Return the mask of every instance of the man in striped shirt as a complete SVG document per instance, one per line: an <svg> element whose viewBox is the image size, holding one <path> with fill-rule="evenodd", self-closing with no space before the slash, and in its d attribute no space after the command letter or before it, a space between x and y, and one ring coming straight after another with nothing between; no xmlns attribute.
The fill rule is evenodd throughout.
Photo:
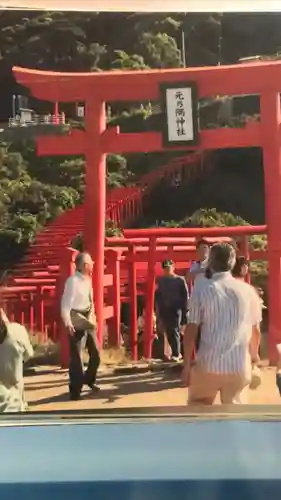
<svg viewBox="0 0 281 500"><path fill-rule="evenodd" d="M184 358L183 381L189 388L189 404L199 404L212 405L219 392L223 404L238 403L241 399L240 395L250 383L252 372L252 362L256 362L258 357L257 332L261 318L261 311L257 304L255 293L250 285L234 278L231 273L236 257L234 248L226 243L217 243L211 247L208 264L212 274L210 279L202 278L194 288L189 305L189 320L184 337ZM201 328L201 339L199 351L197 352L195 366L191 369L191 360L194 343L200 326Z"/></svg>

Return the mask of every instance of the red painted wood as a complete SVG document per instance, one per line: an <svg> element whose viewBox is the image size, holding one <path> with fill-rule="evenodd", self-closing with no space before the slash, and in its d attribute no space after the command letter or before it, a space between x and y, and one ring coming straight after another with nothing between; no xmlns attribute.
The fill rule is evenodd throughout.
<svg viewBox="0 0 281 500"><path fill-rule="evenodd" d="M37 139L37 152L39 156L48 155L52 149L54 155L84 155L86 151L86 135L84 131L78 130L72 130L68 136L61 136L59 143L56 137L41 137Z"/></svg>
<svg viewBox="0 0 281 500"><path fill-rule="evenodd" d="M129 244L128 254L131 258L128 263L129 285L129 291L130 299L129 303L130 305L130 331L132 354L132 358L135 362L138 358L138 338L137 315L137 280L136 265L134 261L135 253L135 247L133 244Z"/></svg>
<svg viewBox="0 0 281 500"><path fill-rule="evenodd" d="M85 154L86 158L86 173L85 204L87 215L84 222L84 238L85 250L91 254L94 261L93 286L95 305L97 320L97 336L99 344L102 345L104 321L103 315L104 279L104 232L106 216L106 159L103 150L101 146L100 137L106 128L106 119L105 102L99 99L95 96L86 102L86 108L85 127L87 139L87 146Z"/></svg>
<svg viewBox="0 0 281 500"><path fill-rule="evenodd" d="M134 243L138 247L149 247L149 237L139 238L114 237L112 238L106 238L105 243L107 248L114 247L119 247L120 249L128 247L128 244ZM196 242L196 237L181 237L180 239L177 237L158 237L157 240L157 248L161 246L166 246L172 244L179 246L189 245L193 248ZM231 238L227 237L214 238L206 237L206 240L210 243L214 243L218 241L218 240L227 242L231 241ZM137 230L131 230L124 229L123 233L125 237L128 231L139 231Z"/></svg>
<svg viewBox="0 0 281 500"><path fill-rule="evenodd" d="M106 320L110 318L112 318L114 311L114 310L113 306L105 306L103 310L104 318Z"/></svg>
<svg viewBox="0 0 281 500"><path fill-rule="evenodd" d="M242 129L227 128L202 130L200 136L200 146L176 146L175 149L185 151L189 150L193 151L197 149L202 150L221 149L237 147L257 147L261 145L261 129L259 123L250 123ZM142 133L123 133L108 141L104 138L103 150L107 153L113 153L117 154L126 153L131 153L141 151L149 152L164 151L161 134L157 132L144 132ZM51 152L51 147L45 149ZM51 140L48 138L44 138L44 141Z"/></svg>
<svg viewBox="0 0 281 500"><path fill-rule="evenodd" d="M104 276L103 283L104 287L111 286L113 285L113 279L112 275L107 274L105 275Z"/></svg>
<svg viewBox="0 0 281 500"><path fill-rule="evenodd" d="M121 71L94 73L62 73L36 70L14 67L13 71L16 79L19 83L30 88L34 96L43 100L47 97L54 102L84 101L94 95L98 98L110 101L127 100L137 101L146 100L159 100L159 83L166 82L196 81L200 97L205 97L219 95L246 94L262 94L266 89L279 91L278 83L281 79L281 63L271 61L246 64L210 67L155 70L126 72Z"/></svg>
<svg viewBox="0 0 281 500"><path fill-rule="evenodd" d="M147 360L151 358L152 344L153 322L154 301L155 293L155 276L156 278L155 262L156 238L152 237L150 241L150 247L148 261L147 279L146 300L145 316L144 339L144 356Z"/></svg>
<svg viewBox="0 0 281 500"><path fill-rule="evenodd" d="M281 295L281 227L280 223L281 205L281 160L280 137L281 116L280 105L280 95L279 90L273 91L271 86L267 86L264 90L260 98L260 106L262 129L263 133L262 138L265 193L265 199L266 217L268 228L267 234L268 236L267 248L268 256L268 288L269 310L269 357L271 362L277 362L277 357L276 344L281 342L281 309L280 305Z"/></svg>
<svg viewBox="0 0 281 500"><path fill-rule="evenodd" d="M121 295L123 291L121 288L120 265L120 259L121 255L119 251L113 250L109 250L106 252L107 268L107 272L112 272L112 276L113 284L112 288L109 290L107 295L105 295L106 299L106 303L112 303L113 307L113 312L112 317L108 323L108 340L109 346L116 347L120 347L121 343L121 333L120 329L121 325Z"/></svg>
<svg viewBox="0 0 281 500"><path fill-rule="evenodd" d="M267 231L267 226L263 225L257 226L252 226L248 225L246 226L218 227L198 228L161 228L163 227L147 229L128 229L125 231L127 238L163 237L179 237L193 237L202 238L206 236L214 237L233 236L261 234L265 234Z"/></svg>

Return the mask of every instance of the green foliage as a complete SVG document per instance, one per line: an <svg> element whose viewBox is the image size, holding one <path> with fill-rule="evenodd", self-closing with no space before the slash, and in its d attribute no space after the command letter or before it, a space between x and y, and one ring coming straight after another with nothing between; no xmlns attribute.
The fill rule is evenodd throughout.
<svg viewBox="0 0 281 500"><path fill-rule="evenodd" d="M195 212L192 216L185 219L181 222L181 227L216 227L237 226L248 225L248 223L241 218L230 213L224 212L219 212L214 208L210 209L201 209Z"/></svg>
<svg viewBox="0 0 281 500"><path fill-rule="evenodd" d="M149 66L161 69L162 68L173 68L181 66L181 56L180 51L177 46L176 40L170 36L166 33L144 33L141 37L140 49L142 50L144 56L144 60L148 62Z"/></svg>
<svg viewBox="0 0 281 500"><path fill-rule="evenodd" d="M46 222L58 216L62 211L74 207L80 200L80 192L71 186L71 177L67 186L65 181L59 185L52 183L46 183L46 170L40 168L35 176L30 175L35 166L24 158L23 154L9 149L8 145L3 145L0 149L0 259L0 269L9 268L33 240L36 233ZM29 147L27 157L35 159L34 151ZM60 172L57 172L57 179L60 179ZM74 185L78 180L74 177ZM55 167L51 165L52 170Z"/></svg>
<svg viewBox="0 0 281 500"><path fill-rule="evenodd" d="M125 157L118 155L114 155L112 154L107 156L107 187L110 189L125 186L129 183L132 176L131 171L127 169L127 161Z"/></svg>
<svg viewBox="0 0 281 500"><path fill-rule="evenodd" d="M36 16L32 15L27 15L21 18L19 23L13 26L5 26L1 34L3 43L1 47L3 56L14 64L18 64L22 66L62 71L79 71L96 70L102 59L106 54L106 47L88 39L86 31L87 18L80 15L69 16L61 12L53 12L40 14Z"/></svg>
<svg viewBox="0 0 281 500"><path fill-rule="evenodd" d="M146 65L142 56L134 54L135 55L130 55L125 52L121 50L115 50L116 58L116 59L112 61L111 68L114 70L138 70L149 69L149 66Z"/></svg>
<svg viewBox="0 0 281 500"><path fill-rule="evenodd" d="M122 230L112 221L108 219L107 218L105 225L105 236L108 237L122 237L123 235Z"/></svg>

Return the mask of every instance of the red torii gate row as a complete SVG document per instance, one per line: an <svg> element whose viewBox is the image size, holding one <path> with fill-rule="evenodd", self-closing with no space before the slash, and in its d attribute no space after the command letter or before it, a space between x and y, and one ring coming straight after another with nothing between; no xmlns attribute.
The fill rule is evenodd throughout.
<svg viewBox="0 0 281 500"><path fill-rule="evenodd" d="M105 158L107 153L123 153L163 151L167 149L163 143L161 134L156 132L134 133L121 133L118 127L106 128L105 102L118 101L138 101L159 100L161 96L161 84L193 82L197 86L199 98L221 95L254 94L260 95L260 122L247 124L244 128L201 130L199 145L190 147L177 145L173 149L180 150L210 150L226 148L261 147L263 152L266 204L266 214L268 231L269 283L269 300L270 308L269 331L272 346L281 339L281 225L279 221L281 211L280 109L281 62L268 62L228 66L183 69L139 71L130 72L72 73L43 72L15 67L13 71L18 82L27 87L36 98L56 102L85 102L85 131L73 130L67 137L37 138L38 155L84 155L86 159L86 191L85 195L86 211L84 236L87 248L95 260L95 270L94 287L99 339L102 335L103 319L104 232L105 220L106 192L105 180L106 176ZM274 347L269 357L274 358Z"/></svg>

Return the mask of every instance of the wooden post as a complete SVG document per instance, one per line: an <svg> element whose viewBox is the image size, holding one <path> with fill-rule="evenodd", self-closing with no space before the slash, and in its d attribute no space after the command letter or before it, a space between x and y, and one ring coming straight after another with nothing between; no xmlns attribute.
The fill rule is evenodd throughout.
<svg viewBox="0 0 281 500"><path fill-rule="evenodd" d="M137 313L137 283L136 268L135 257L136 251L134 245L130 245L128 250L129 272L129 281L130 303L130 334L132 350L132 358L135 362L138 358L138 336Z"/></svg>
<svg viewBox="0 0 281 500"><path fill-rule="evenodd" d="M97 319L97 337L100 347L102 343L104 320L103 314L104 302L104 251L106 200L106 159L101 146L101 135L105 131L106 125L105 103L97 98L86 101L86 112L85 121L87 137L86 156L86 187L85 200L86 210L84 238L85 242L85 250L90 253L95 263L93 277L95 306Z"/></svg>
<svg viewBox="0 0 281 500"><path fill-rule="evenodd" d="M121 343L121 331L120 327L121 321L121 301L120 278L120 267L121 253L117 250L113 250L111 249L106 251L106 259L108 263L107 268L108 272L112 274L113 282L110 294L110 298L113 306L113 317L108 321L109 337L109 346L114 347L120 347Z"/></svg>
<svg viewBox="0 0 281 500"><path fill-rule="evenodd" d="M277 359L276 344L281 342L281 308L280 304L281 298L281 226L280 222L281 210L281 161L280 138L280 125L281 121L280 110L280 93L271 91L264 91L260 99L263 152L264 173L266 205L266 215L268 227L268 267L269 271L268 280L269 314L269 325L268 340L269 356L270 362L275 364Z"/></svg>
<svg viewBox="0 0 281 500"><path fill-rule="evenodd" d="M144 346L144 356L146 359L150 359L152 354L152 344L153 322L154 305L155 293L155 261L156 243L157 239L156 237L152 237L149 244L148 268L147 275L146 303L145 316Z"/></svg>

